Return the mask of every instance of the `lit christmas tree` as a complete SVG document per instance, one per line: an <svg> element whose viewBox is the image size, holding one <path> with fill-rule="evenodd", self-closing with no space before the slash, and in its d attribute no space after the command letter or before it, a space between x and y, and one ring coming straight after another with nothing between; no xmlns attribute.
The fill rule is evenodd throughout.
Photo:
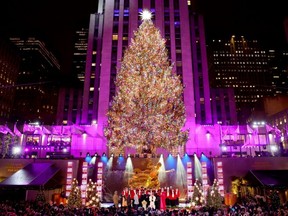
<svg viewBox="0 0 288 216"><path fill-rule="evenodd" d="M206 206L210 208L213 208L213 201L211 193L212 189L212 186L211 186L207 189L206 200Z"/></svg>
<svg viewBox="0 0 288 216"><path fill-rule="evenodd" d="M191 201L191 205L194 206L202 206L204 203L204 196L202 182L201 184L200 180L196 179L195 183L194 184L193 193Z"/></svg>
<svg viewBox="0 0 288 216"><path fill-rule="evenodd" d="M168 62L168 52L165 46L165 41L161 36L160 31L154 25L151 19L152 14L148 11L142 11L142 23L134 34L134 38L124 54L120 69L117 74L115 85L117 90L110 108L108 112L108 124L105 128L105 135L108 141L109 148L113 151L113 149L121 150L125 147L135 147L140 152L144 149L148 149L154 152L158 146L168 149L175 147L184 145L188 138L188 131L181 130L185 122L185 108L183 100L183 87L179 76L172 72L173 65Z"/></svg>
<svg viewBox="0 0 288 216"><path fill-rule="evenodd" d="M36 203L40 202L44 203L46 201L44 192L41 188L37 193L35 198L35 202L38 202Z"/></svg>
<svg viewBox="0 0 288 216"><path fill-rule="evenodd" d="M68 201L68 207L71 208L78 208L82 206L81 193L81 191L78 185L78 182L76 178L74 178L71 184L71 191L68 197L67 203Z"/></svg>
<svg viewBox="0 0 288 216"><path fill-rule="evenodd" d="M279 192L276 190L271 190L269 196L268 196L270 200L271 204L271 210L277 211L275 210L279 209L281 201L280 203L280 201Z"/></svg>
<svg viewBox="0 0 288 216"><path fill-rule="evenodd" d="M93 207L100 207L100 199L97 193L97 185L98 184L94 183L90 178L86 187L86 192L87 196L86 199L87 203L86 201L86 206Z"/></svg>
<svg viewBox="0 0 288 216"><path fill-rule="evenodd" d="M215 178L213 184L211 187L210 186L207 192L206 203L207 207L218 209L222 207L223 203L223 198L220 193L219 190L219 185L217 180Z"/></svg>

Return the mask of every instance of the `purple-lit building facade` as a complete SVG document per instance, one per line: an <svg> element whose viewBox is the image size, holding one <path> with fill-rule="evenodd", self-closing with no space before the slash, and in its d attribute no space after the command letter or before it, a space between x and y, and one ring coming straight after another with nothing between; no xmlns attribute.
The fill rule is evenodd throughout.
<svg viewBox="0 0 288 216"><path fill-rule="evenodd" d="M234 89L232 88L211 88L211 98L212 98L211 102L212 110L213 122L217 122L218 124L225 125L235 125L239 122L237 122L237 117L235 100Z"/></svg>
<svg viewBox="0 0 288 216"><path fill-rule="evenodd" d="M109 170L103 174L103 167L108 166L107 160L113 158L106 145L106 139L103 134L103 129L107 121L106 114L115 91L114 81L124 52L134 32L140 24L139 13L144 7L150 9L154 15L153 19L156 25L167 40L167 45L171 62L175 63L174 71L181 76L185 87L184 100L186 107L186 117L187 121L185 127L190 129L189 140L184 148L172 150L157 149L157 155L133 155L134 149L127 149L125 155L143 163L145 157L152 157L155 163L163 152L169 159L171 152L173 157L180 153L187 172L187 180L183 177L180 182L174 179L174 183L180 183L183 190L188 192L182 195L190 197L194 179L199 178L208 183L203 174L208 170L208 162L197 167L193 154L202 158L203 154L215 161L213 166L215 177L222 181L222 193L230 191L231 172L235 176L239 175L239 166L244 175L248 169L260 167L266 161L264 157L253 157L262 155L278 156L277 150L279 135L278 129L263 123L255 125L237 124L234 94L233 89L210 89L209 85L203 16L194 13L192 6L185 0L122 0L108 1L98 0L98 11L90 16L89 36L88 37L85 76L80 79L83 83L83 89L68 88L60 90L57 125L40 125L24 124L22 133L18 133L15 126L13 131L20 139L20 143L24 148L25 158L67 158L60 163L64 165L63 172L67 174L65 183L66 196L73 177L82 177L81 188L87 184L87 179L93 175L94 179L102 185L102 179L110 191L122 190L126 183L115 184L114 179ZM93 168L93 173L87 174L88 167ZM88 166L87 157L88 153L91 160ZM268 161L274 161L275 157L269 157ZM124 173L112 169L112 173ZM189 161L185 161L187 156L183 154L188 153ZM196 172L196 168L201 169L201 173ZM135 167L139 167L135 161ZM230 173L225 172L229 168ZM121 179L120 175L115 179Z"/></svg>
<svg viewBox="0 0 288 216"><path fill-rule="evenodd" d="M145 8L150 9L153 13L153 21L167 41L167 47L169 51L169 57L175 64L174 71L182 77L183 85L185 86L184 95L184 100L186 107L186 128L191 128L190 133L190 138L186 146L185 152L194 153L195 128L197 124L213 124L211 105L205 39L204 24L203 17L195 12L189 2L185 0L170 1L158 0L144 0L142 1L127 0L105 1L98 1L98 9L95 14L91 14L90 19L85 75L81 112L81 117L75 117L74 119L63 113L65 112L69 113L69 109L63 109L64 104L58 108L58 122L67 122L64 116L73 120L72 122L81 125L89 125L92 121L96 120L98 125L96 142L97 147L106 152L106 142L103 135L103 128L107 121L106 114L115 91L114 81L116 77L117 70L120 66L120 62L124 51L128 46L133 33L137 29L141 22L139 15L140 11Z"/></svg>
<svg viewBox="0 0 288 216"><path fill-rule="evenodd" d="M63 90L61 94L66 99L59 98L58 113L58 123L66 125L74 125L86 126L92 125L95 130L92 136L87 136L83 142L81 137L72 140L71 149L78 157L79 152L111 153L107 148L103 130L107 120L106 114L115 91L115 81L117 70L120 66L123 53L129 44L131 38L141 22L139 15L143 8L149 8L153 13L153 21L167 41L169 57L175 64L174 71L182 77L184 88L184 100L186 107L186 123L185 127L190 129L189 139L185 147L171 150L172 153L203 153L215 155L219 155L222 151L220 147L226 139L230 146L236 143L238 147L248 143L258 146L258 138L249 139L251 131L246 129L246 124L242 125L241 134L237 129L238 121L237 121L234 92L232 88L211 89L209 83L204 24L203 17L195 12L189 2L181 0L175 1L138 1L118 0L111 2L98 1L98 12L90 15L87 49L85 75L83 85L83 94L82 98L71 93L71 89ZM232 129L228 137L220 131L221 126L229 125ZM261 146L266 139L265 145L275 144L275 142L261 137ZM162 149L158 149L157 153L170 153ZM136 152L132 149L128 149L125 154ZM241 139L241 142L233 142Z"/></svg>

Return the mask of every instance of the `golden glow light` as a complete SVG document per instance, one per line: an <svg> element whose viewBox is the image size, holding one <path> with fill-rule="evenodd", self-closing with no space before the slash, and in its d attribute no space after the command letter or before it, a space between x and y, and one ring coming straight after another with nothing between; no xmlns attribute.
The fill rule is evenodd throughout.
<svg viewBox="0 0 288 216"><path fill-rule="evenodd" d="M157 148L173 149L178 146L183 146L186 142L188 138L188 131L181 130L186 120L185 115L185 108L183 98L183 86L181 82L181 78L173 72L173 64L170 63L166 46L166 41L161 35L160 30L155 27L151 19L151 12L144 10L142 13L143 21L131 40L131 43L125 52L119 69L117 73L115 84L117 90L107 114L108 118L108 123L104 130L108 146L111 151L121 151L126 147L136 148L139 152L143 149L148 149L155 152Z"/></svg>

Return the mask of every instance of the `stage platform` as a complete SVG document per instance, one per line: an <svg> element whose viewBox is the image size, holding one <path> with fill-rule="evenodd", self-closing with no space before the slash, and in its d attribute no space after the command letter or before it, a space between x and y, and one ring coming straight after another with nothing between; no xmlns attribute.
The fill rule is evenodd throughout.
<svg viewBox="0 0 288 216"><path fill-rule="evenodd" d="M111 202L107 202L105 203L101 203L101 207L107 208L112 206L114 204ZM188 203L179 203L179 206L177 207L182 208L190 207L190 204Z"/></svg>

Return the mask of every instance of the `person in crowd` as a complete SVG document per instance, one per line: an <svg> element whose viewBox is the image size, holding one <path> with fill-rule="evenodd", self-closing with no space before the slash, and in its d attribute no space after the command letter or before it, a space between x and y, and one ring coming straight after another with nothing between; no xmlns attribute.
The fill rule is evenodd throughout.
<svg viewBox="0 0 288 216"><path fill-rule="evenodd" d="M134 209L138 209L140 203L139 202L139 198L138 193L134 193L133 201L133 205Z"/></svg>
<svg viewBox="0 0 288 216"><path fill-rule="evenodd" d="M116 209L117 208L119 207L119 196L117 191L115 191L113 195L113 203Z"/></svg>
<svg viewBox="0 0 288 216"><path fill-rule="evenodd" d="M143 208L145 211L147 208L147 202L144 198L144 201L143 199L141 203Z"/></svg>
<svg viewBox="0 0 288 216"><path fill-rule="evenodd" d="M128 209L131 209L132 205L132 201L130 193L129 193L126 200L127 200L127 205Z"/></svg>
<svg viewBox="0 0 288 216"><path fill-rule="evenodd" d="M161 188L160 197L160 210L165 210L166 208L166 202L167 194L166 190L163 189L165 188Z"/></svg>
<svg viewBox="0 0 288 216"><path fill-rule="evenodd" d="M121 198L121 207L124 208L128 206L127 201L127 199L125 195L122 195Z"/></svg>
<svg viewBox="0 0 288 216"><path fill-rule="evenodd" d="M156 199L156 197L152 191L149 197L149 203L150 201L149 207L152 209L156 209L155 203Z"/></svg>

